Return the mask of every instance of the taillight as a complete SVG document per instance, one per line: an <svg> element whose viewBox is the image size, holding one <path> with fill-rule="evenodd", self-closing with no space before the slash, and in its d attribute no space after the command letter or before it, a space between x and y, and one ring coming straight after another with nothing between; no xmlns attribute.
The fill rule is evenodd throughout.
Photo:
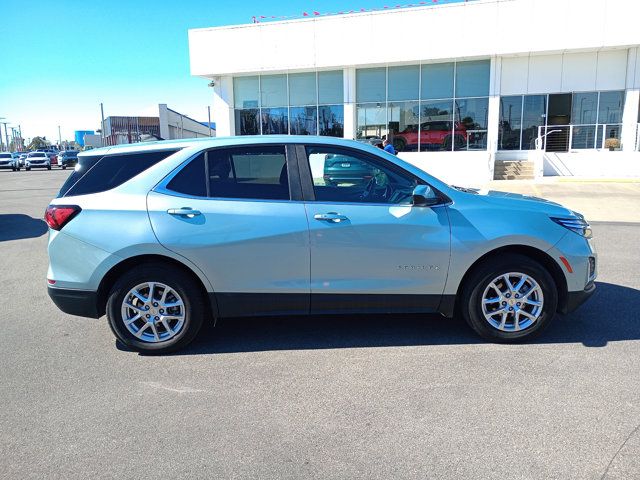
<svg viewBox="0 0 640 480"><path fill-rule="evenodd" d="M54 230L60 230L82 210L79 206L71 205L49 205L46 210L44 218L49 227Z"/></svg>

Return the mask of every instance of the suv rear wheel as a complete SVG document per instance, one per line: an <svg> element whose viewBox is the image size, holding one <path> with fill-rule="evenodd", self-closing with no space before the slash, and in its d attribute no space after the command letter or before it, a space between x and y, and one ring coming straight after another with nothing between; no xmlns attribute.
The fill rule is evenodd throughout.
<svg viewBox="0 0 640 480"><path fill-rule="evenodd" d="M205 301L200 288L191 276L180 270L163 265L148 264L136 267L130 270L117 280L109 295L106 309L110 327L117 338L133 350L143 352L164 353L184 347L194 339L201 327L206 311Z"/></svg>
<svg viewBox="0 0 640 480"><path fill-rule="evenodd" d="M531 339L538 335L549 323L555 315L558 299L557 288L552 277L542 265L528 257L516 254L507 254L497 258L492 258L480 265L467 280L463 288L461 299L461 311L466 321L480 336L491 341L502 343L512 343Z"/></svg>

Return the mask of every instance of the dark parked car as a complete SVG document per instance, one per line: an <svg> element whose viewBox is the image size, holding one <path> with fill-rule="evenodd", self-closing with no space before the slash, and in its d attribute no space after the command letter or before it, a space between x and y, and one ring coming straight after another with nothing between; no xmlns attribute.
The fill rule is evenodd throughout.
<svg viewBox="0 0 640 480"><path fill-rule="evenodd" d="M324 181L326 186L335 186L341 184L351 184L356 185L365 184L371 181L375 173L368 164L358 161L353 158L335 154L327 154L325 159L324 168Z"/></svg>
<svg viewBox="0 0 640 480"><path fill-rule="evenodd" d="M77 164L78 158L77 156L79 152L75 150L67 150L59 153L58 158L58 162L62 169L66 169L68 166L73 167Z"/></svg>

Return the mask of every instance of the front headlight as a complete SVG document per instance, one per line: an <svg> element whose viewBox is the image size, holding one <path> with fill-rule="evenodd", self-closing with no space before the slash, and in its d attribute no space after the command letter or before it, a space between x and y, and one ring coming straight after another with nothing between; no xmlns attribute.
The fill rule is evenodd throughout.
<svg viewBox="0 0 640 480"><path fill-rule="evenodd" d="M569 218L550 217L551 220L560 225L588 239L592 238L592 231L588 222L582 218L577 217Z"/></svg>

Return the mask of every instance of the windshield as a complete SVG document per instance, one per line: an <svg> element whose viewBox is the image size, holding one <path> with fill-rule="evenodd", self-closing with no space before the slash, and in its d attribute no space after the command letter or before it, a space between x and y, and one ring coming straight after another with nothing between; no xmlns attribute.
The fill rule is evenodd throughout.
<svg viewBox="0 0 640 480"><path fill-rule="evenodd" d="M46 155L45 153L41 152L37 152L29 154L29 157L45 157Z"/></svg>

